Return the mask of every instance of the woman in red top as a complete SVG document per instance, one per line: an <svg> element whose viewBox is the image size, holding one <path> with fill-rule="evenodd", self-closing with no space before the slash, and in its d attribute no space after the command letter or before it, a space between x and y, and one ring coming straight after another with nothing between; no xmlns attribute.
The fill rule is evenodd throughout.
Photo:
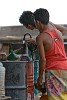
<svg viewBox="0 0 67 100"><path fill-rule="evenodd" d="M48 100L67 100L67 76L66 78L67 74L67 58L65 52L63 40L62 35L62 33L56 29L49 30L48 26L49 20L49 12L45 9L39 8L41 9L37 9L34 13L35 21L37 29L41 32L40 33L37 37L36 40L38 47L40 57L39 66L39 76L37 81L39 85L40 84L42 83L43 72L45 69L46 73L46 89L48 97Z"/></svg>

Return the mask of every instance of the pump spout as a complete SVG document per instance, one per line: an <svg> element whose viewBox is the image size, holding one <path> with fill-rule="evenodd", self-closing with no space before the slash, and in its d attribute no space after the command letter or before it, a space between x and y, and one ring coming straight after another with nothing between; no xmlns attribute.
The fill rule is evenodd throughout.
<svg viewBox="0 0 67 100"><path fill-rule="evenodd" d="M25 38L28 34L30 37L31 38L32 38L31 34L27 32L27 33L24 34L23 40L25 40Z"/></svg>

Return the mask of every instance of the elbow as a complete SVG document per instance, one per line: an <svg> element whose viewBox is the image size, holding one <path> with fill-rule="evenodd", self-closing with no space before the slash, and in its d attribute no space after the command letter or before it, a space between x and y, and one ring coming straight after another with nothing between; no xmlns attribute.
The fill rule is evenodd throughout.
<svg viewBox="0 0 67 100"><path fill-rule="evenodd" d="M46 63L46 59L40 59L41 64L42 63Z"/></svg>

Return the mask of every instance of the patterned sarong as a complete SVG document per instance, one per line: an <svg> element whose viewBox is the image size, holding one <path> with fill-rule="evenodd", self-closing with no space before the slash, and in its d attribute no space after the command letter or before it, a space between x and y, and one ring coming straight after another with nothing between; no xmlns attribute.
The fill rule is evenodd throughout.
<svg viewBox="0 0 67 100"><path fill-rule="evenodd" d="M46 89L48 97L48 100L67 100L67 70L48 70L48 72L47 70L45 74L47 75L45 75L46 77L45 76L46 82Z"/></svg>

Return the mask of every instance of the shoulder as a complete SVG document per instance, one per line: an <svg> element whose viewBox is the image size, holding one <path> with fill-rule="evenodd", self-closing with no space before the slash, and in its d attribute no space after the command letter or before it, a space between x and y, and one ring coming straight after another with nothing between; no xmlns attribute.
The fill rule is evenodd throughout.
<svg viewBox="0 0 67 100"><path fill-rule="evenodd" d="M44 33L40 33L36 38L36 41L43 41L43 39L45 35Z"/></svg>
<svg viewBox="0 0 67 100"><path fill-rule="evenodd" d="M36 41L43 41L48 40L51 36L47 33L49 32L44 32L40 34L36 37Z"/></svg>

